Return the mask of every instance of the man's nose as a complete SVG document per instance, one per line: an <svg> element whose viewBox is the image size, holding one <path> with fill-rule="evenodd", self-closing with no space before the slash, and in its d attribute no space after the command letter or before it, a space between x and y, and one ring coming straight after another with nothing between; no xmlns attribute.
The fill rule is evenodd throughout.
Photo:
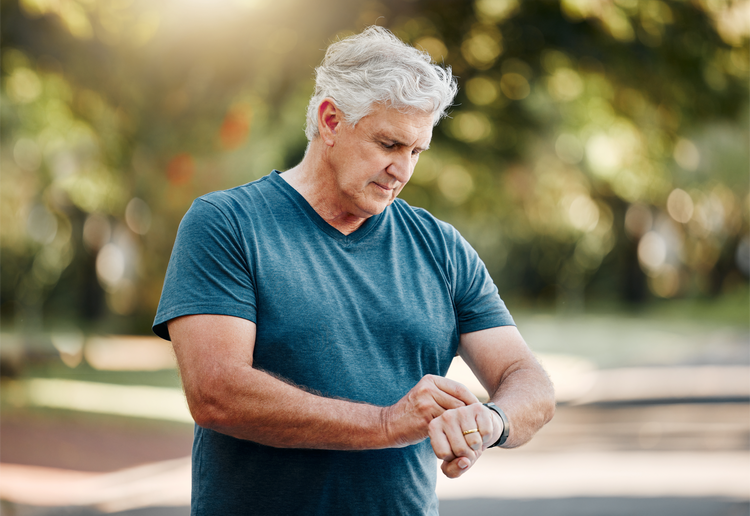
<svg viewBox="0 0 750 516"><path fill-rule="evenodd" d="M410 178L415 164L412 162L410 153L400 153L394 157L391 163L387 168L387 172L400 182L405 184Z"/></svg>

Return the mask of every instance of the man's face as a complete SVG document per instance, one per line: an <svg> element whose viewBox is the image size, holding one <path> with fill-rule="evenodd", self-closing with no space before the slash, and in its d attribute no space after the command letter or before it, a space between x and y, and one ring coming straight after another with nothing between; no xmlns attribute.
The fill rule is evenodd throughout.
<svg viewBox="0 0 750 516"><path fill-rule="evenodd" d="M428 149L432 134L433 115L417 111L406 113L377 104L371 113L362 119L353 127L345 122L338 122L328 155L328 159L334 174L336 202L340 208L354 216L366 218L380 213L391 204L411 177L421 152Z"/></svg>

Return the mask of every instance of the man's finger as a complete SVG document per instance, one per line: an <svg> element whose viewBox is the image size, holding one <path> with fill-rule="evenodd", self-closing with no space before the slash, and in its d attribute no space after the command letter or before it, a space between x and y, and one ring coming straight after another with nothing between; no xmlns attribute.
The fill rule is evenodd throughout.
<svg viewBox="0 0 750 516"><path fill-rule="evenodd" d="M465 434L465 438L470 447L474 450L484 449L487 445L487 442L491 439L493 428L488 409L482 406L473 405L465 410L473 410L473 412L463 414L461 426ZM476 429L476 432L470 432L471 429Z"/></svg>
<svg viewBox="0 0 750 516"><path fill-rule="evenodd" d="M442 391L448 394L452 397L463 402L464 404L469 405L475 403L479 403L479 401L471 391L461 383L443 377L435 376L433 379L435 385ZM446 408L458 408L456 407L443 407Z"/></svg>
<svg viewBox="0 0 750 516"><path fill-rule="evenodd" d="M438 387L433 391L432 395L435 402L444 410L449 410L458 408L466 406L465 402L453 395L443 390Z"/></svg>
<svg viewBox="0 0 750 516"><path fill-rule="evenodd" d="M431 446L437 458L446 461L451 461L456 458L452 451L449 441L441 429L431 426L429 434Z"/></svg>
<svg viewBox="0 0 750 516"><path fill-rule="evenodd" d="M473 464L467 457L460 457L450 461L442 461L441 469L448 478L457 478L470 469Z"/></svg>
<svg viewBox="0 0 750 516"><path fill-rule="evenodd" d="M466 435L463 435L460 425L456 427L443 429L451 448L452 452L456 457L469 457L473 459L478 451L481 450L481 446L473 448Z"/></svg>
<svg viewBox="0 0 750 516"><path fill-rule="evenodd" d="M481 449L483 446L483 440L481 432L477 427L476 432L464 433L464 438L468 446L475 451Z"/></svg>

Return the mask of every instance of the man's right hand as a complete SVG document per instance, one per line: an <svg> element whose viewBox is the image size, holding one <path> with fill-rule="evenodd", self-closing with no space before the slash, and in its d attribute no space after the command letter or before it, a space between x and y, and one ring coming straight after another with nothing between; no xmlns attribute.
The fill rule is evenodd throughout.
<svg viewBox="0 0 750 516"><path fill-rule="evenodd" d="M393 447L403 447L420 442L428 436L430 422L441 415L447 410L459 408L474 403L478 403L478 399L462 384L440 376L426 375L400 400L395 405L383 408L383 421L389 441L394 442Z"/></svg>

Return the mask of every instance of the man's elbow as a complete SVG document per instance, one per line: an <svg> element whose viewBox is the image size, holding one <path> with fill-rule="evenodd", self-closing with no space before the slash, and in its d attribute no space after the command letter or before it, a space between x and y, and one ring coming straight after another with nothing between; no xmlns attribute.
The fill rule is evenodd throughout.
<svg viewBox="0 0 750 516"><path fill-rule="evenodd" d="M204 385L199 387L190 389L185 388L188 407L192 417L197 425L209 429L213 429L226 428L231 420L231 410L228 405L222 401L222 397L216 393L220 391L209 386Z"/></svg>
<svg viewBox="0 0 750 516"><path fill-rule="evenodd" d="M543 404L544 424L546 424L550 422L554 416L556 411L556 404L554 391L551 387L549 395L545 399Z"/></svg>
<svg viewBox="0 0 750 516"><path fill-rule="evenodd" d="M542 426L551 421L555 414L556 410L556 398L553 384L546 372L543 372L546 386L545 387L543 396L541 396L541 410L543 417L543 421Z"/></svg>
<svg viewBox="0 0 750 516"><path fill-rule="evenodd" d="M214 405L206 403L194 403L189 405L190 413L197 425L209 429L216 429L222 427L228 419L223 411Z"/></svg>
<svg viewBox="0 0 750 516"><path fill-rule="evenodd" d="M554 387L550 379L544 370L539 365L535 380L530 383L530 391L534 393L529 405L531 418L533 422L531 425L535 432L551 421L555 414L556 408L556 401Z"/></svg>

